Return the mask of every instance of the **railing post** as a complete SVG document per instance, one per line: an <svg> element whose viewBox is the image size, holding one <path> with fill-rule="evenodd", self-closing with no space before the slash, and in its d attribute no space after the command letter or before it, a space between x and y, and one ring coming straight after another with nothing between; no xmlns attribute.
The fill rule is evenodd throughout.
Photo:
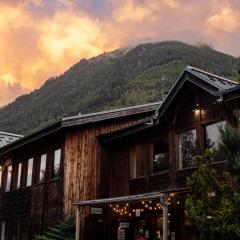
<svg viewBox="0 0 240 240"><path fill-rule="evenodd" d="M76 211L76 231L75 240L80 240L80 209L79 208L81 207L77 206Z"/></svg>
<svg viewBox="0 0 240 240"><path fill-rule="evenodd" d="M163 240L167 240L168 238L168 208L167 195L165 194L161 194L160 198L160 202L163 212Z"/></svg>

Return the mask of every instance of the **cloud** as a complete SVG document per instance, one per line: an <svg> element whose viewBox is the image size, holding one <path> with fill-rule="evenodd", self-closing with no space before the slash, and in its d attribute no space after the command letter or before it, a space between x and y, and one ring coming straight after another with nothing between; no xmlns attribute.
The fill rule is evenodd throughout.
<svg viewBox="0 0 240 240"><path fill-rule="evenodd" d="M218 50L239 56L240 52L239 40L240 36L240 4L238 0L204 0L200 1L190 0L109 0L96 1L84 0L79 1L71 0L58 0L54 1L40 0L10 0L0 2L0 82L1 86L0 106L12 100L17 96L39 87L45 80L64 71L73 64L83 58L89 58L105 51L110 51L120 47L132 45L143 42L149 42L167 40L179 40L194 44L200 42L209 44Z"/></svg>

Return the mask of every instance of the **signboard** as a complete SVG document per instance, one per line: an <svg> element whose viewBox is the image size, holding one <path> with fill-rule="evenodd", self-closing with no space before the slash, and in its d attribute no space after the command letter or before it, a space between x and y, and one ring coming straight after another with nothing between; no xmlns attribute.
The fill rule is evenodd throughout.
<svg viewBox="0 0 240 240"><path fill-rule="evenodd" d="M119 228L120 227L121 229L125 229L129 228L130 223L128 222L120 222Z"/></svg>
<svg viewBox="0 0 240 240"><path fill-rule="evenodd" d="M141 215L141 210L140 209L136 209L135 212L136 217L140 217Z"/></svg>
<svg viewBox="0 0 240 240"><path fill-rule="evenodd" d="M123 229L119 228L118 231L118 240L125 240L125 229Z"/></svg>
<svg viewBox="0 0 240 240"><path fill-rule="evenodd" d="M91 214L94 214L101 215L103 211L102 208L100 208L92 207L91 210Z"/></svg>

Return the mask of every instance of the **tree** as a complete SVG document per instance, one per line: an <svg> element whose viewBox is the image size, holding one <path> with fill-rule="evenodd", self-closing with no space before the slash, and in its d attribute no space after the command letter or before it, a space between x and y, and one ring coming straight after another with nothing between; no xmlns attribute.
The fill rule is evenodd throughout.
<svg viewBox="0 0 240 240"><path fill-rule="evenodd" d="M211 150L206 150L205 155L197 157L197 169L188 180L188 186L192 189L192 193L187 196L186 201L186 210L198 227L201 234L202 239L215 240L231 240L240 239L240 157L240 132L236 129L228 125L224 127L220 128L220 139L218 153L220 155L226 159L227 165L225 171L219 172L211 164L213 161L213 155Z"/></svg>
<svg viewBox="0 0 240 240"><path fill-rule="evenodd" d="M43 235L35 237L35 240L74 240L75 238L75 224L74 219L71 218L53 227L48 229Z"/></svg>

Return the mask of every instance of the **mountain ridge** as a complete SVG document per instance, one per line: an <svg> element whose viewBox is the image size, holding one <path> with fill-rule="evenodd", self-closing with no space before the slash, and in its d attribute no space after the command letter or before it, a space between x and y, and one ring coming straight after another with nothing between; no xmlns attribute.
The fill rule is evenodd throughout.
<svg viewBox="0 0 240 240"><path fill-rule="evenodd" d="M240 59L217 51L205 45L199 46L195 46L176 41L167 41L165 42L141 44L135 47L118 49L109 53L105 53L90 59L82 59L71 67L61 75L48 79L40 88L22 96L18 97L15 101L0 109L0 130L10 132L21 134L26 134L39 129L50 124L60 118L80 113L87 113L115 108L147 103L161 100L161 93L168 91L179 75L187 65L191 65L212 73L226 77L235 80L239 78L238 71L240 67Z"/></svg>

